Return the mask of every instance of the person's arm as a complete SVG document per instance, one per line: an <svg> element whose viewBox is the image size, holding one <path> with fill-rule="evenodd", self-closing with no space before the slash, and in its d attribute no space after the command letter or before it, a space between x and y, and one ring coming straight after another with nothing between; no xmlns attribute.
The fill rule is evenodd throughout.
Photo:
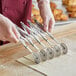
<svg viewBox="0 0 76 76"><path fill-rule="evenodd" d="M14 23L4 16L0 14L0 40L5 41L14 42L18 42L18 38L19 38L18 32L16 28Z"/></svg>
<svg viewBox="0 0 76 76"><path fill-rule="evenodd" d="M44 31L49 31L50 32L53 27L55 23L55 21L50 7L50 3L49 0L37 0L39 9L40 9L40 13L43 20L43 22L44 28L43 26Z"/></svg>

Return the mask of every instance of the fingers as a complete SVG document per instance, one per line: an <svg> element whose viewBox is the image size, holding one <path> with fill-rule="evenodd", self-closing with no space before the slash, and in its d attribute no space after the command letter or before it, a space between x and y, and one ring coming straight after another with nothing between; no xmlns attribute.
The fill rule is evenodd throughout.
<svg viewBox="0 0 76 76"><path fill-rule="evenodd" d="M52 17L50 20L46 19L45 21L44 19L43 25L44 23L43 29L45 32L47 32L45 31L51 32L52 29L55 23L55 21Z"/></svg>
<svg viewBox="0 0 76 76"><path fill-rule="evenodd" d="M18 40L15 34L12 29L10 30L8 30L8 34L4 36L6 41L8 41L14 43L18 42Z"/></svg>
<svg viewBox="0 0 76 76"><path fill-rule="evenodd" d="M44 31L48 31L48 19L45 19L43 22L43 26L44 24L43 29Z"/></svg>
<svg viewBox="0 0 76 76"><path fill-rule="evenodd" d="M9 42L16 43L18 42L18 40L13 32L12 31L10 36L9 34L8 40Z"/></svg>
<svg viewBox="0 0 76 76"><path fill-rule="evenodd" d="M18 40L20 36L20 35L15 26L12 27L13 32L15 35Z"/></svg>
<svg viewBox="0 0 76 76"><path fill-rule="evenodd" d="M19 36L15 27L12 26L11 28L7 29L6 29L2 32L0 34L0 40L4 41L8 41L14 43L19 42L19 38L18 40Z"/></svg>
<svg viewBox="0 0 76 76"><path fill-rule="evenodd" d="M13 43L19 42L19 39L20 35L16 28L14 24L13 23L12 27L9 32L9 41L11 42L15 42Z"/></svg>
<svg viewBox="0 0 76 76"><path fill-rule="evenodd" d="M15 24L11 23L10 22L11 25L9 29L7 27L6 31L7 29L5 36L4 36L7 42L8 41L14 43L15 43L19 42L19 34L15 26Z"/></svg>
<svg viewBox="0 0 76 76"><path fill-rule="evenodd" d="M4 16L0 14L0 40L6 41L13 42L15 43L19 41L19 35L14 23L10 20Z"/></svg>
<svg viewBox="0 0 76 76"><path fill-rule="evenodd" d="M0 33L0 40L5 41L6 41L6 38L2 35Z"/></svg>
<svg viewBox="0 0 76 76"><path fill-rule="evenodd" d="M50 19L48 28L48 32L51 32L53 22L52 19Z"/></svg>
<svg viewBox="0 0 76 76"><path fill-rule="evenodd" d="M4 41L8 41L14 43L20 42L19 41L19 40L16 35L16 33L14 33L12 29L11 31L7 30L9 31L5 34L0 36L0 40Z"/></svg>

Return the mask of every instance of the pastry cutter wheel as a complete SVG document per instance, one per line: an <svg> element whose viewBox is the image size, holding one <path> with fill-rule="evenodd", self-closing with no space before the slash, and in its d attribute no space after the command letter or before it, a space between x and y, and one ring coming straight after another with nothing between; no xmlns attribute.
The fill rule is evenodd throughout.
<svg viewBox="0 0 76 76"><path fill-rule="evenodd" d="M18 26L17 29L21 32L22 32L23 36L20 38L24 39L24 41L28 42L39 52L41 60L43 61L47 60L47 54L44 49L40 50L32 41L33 40L29 40L28 37L27 39L25 33L23 31L25 31L20 28Z"/></svg>
<svg viewBox="0 0 76 76"><path fill-rule="evenodd" d="M20 34L20 37L19 40L20 40L20 42L24 45L25 48L27 49L29 52L32 53L35 63L37 63L37 64L41 62L40 54L38 52L34 52L25 44L24 38L21 36L21 34ZM17 28L18 29L18 28ZM18 31L19 31L19 30Z"/></svg>

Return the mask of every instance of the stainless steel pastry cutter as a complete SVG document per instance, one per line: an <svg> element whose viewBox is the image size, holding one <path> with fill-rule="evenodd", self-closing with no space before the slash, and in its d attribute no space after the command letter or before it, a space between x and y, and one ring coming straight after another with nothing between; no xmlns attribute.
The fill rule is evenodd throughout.
<svg viewBox="0 0 76 76"><path fill-rule="evenodd" d="M32 34L32 35L36 40L37 42L41 44L44 48L45 52L47 53L47 57L48 59L52 59L54 56L54 51L51 49L50 51L48 46L47 49L44 44L41 42L40 41L40 40L35 37L36 36ZM27 28L31 33L35 33L34 30L33 30L27 26L22 22L21 21L21 25L23 26L24 29L25 27L25 31ZM43 51L43 50L44 49L40 50Z"/></svg>
<svg viewBox="0 0 76 76"><path fill-rule="evenodd" d="M51 47L48 48L53 50L55 58L56 57L61 55L61 50L60 47L56 45L55 46L52 45L52 42L47 39L46 36L43 35L42 33L39 32L42 31L45 34L44 31L42 31L41 29L32 24L31 21L28 20L28 23L29 23L30 27L35 27L36 29L38 29L38 32L41 36L50 46L53 46L52 48ZM39 31L39 30L41 30ZM48 50L48 49L47 50Z"/></svg>
<svg viewBox="0 0 76 76"><path fill-rule="evenodd" d="M50 38L56 42L56 44L57 44L61 47L62 53L62 54L66 54L68 51L68 49L65 43L60 43L51 33L47 31L47 32L44 33L47 34ZM34 20L37 25L36 27L39 28L43 33L44 31L40 29L41 25L42 27L43 25L39 23L35 18Z"/></svg>

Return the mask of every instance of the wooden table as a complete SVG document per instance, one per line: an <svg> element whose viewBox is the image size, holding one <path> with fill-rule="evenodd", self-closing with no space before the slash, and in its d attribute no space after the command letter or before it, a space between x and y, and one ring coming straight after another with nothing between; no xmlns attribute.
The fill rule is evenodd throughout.
<svg viewBox="0 0 76 76"><path fill-rule="evenodd" d="M39 64L35 64L30 56L30 54L27 49L25 49L21 43L13 44L11 44L11 43L0 47L0 66L1 64L0 69L0 75L3 76L65 76L63 75L68 76L76 76L76 70L75 72L76 68L75 70L76 66L76 50L75 52L76 48L75 49L76 41L76 23L72 23L74 24L71 24L63 26L59 26L54 29L53 34L59 41L66 43L69 49L69 51L67 55L64 55L57 58L51 59L53 60L49 60L45 62L43 62ZM39 46L39 44L34 41L35 44ZM32 46L27 43L27 45L31 47ZM45 43L44 40L41 40L41 41ZM48 38L49 40L51 39L49 38ZM25 58L23 57L24 55L25 57Z"/></svg>

